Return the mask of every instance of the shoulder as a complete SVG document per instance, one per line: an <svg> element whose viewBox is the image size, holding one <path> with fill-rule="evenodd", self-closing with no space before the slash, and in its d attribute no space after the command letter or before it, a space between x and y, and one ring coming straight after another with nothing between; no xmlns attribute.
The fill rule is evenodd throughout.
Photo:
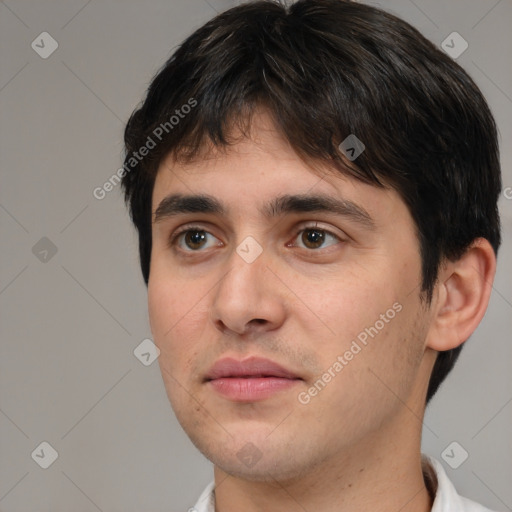
<svg viewBox="0 0 512 512"><path fill-rule="evenodd" d="M422 461L425 480L429 479L434 482L434 491L435 497L431 511L432 512L494 512L480 504L473 501L458 494L453 484L448 477L442 465L437 459L423 454Z"/></svg>
<svg viewBox="0 0 512 512"><path fill-rule="evenodd" d="M215 482L211 481L205 488L199 497L194 507L190 508L188 512L215 512Z"/></svg>
<svg viewBox="0 0 512 512"><path fill-rule="evenodd" d="M460 499L462 503L463 508L462 509L463 512L495 512L480 504L469 499L464 497L460 497Z"/></svg>

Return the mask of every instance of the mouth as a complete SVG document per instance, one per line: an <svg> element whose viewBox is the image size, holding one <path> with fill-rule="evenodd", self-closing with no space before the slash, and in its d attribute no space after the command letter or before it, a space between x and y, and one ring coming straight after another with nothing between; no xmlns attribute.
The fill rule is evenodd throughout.
<svg viewBox="0 0 512 512"><path fill-rule="evenodd" d="M231 358L225 358L218 361L214 364L203 381L217 393L232 401L239 402L249 402L261 400L268 398L279 392L289 389L303 380L295 373L270 360L256 357L252 357L241 361Z"/></svg>

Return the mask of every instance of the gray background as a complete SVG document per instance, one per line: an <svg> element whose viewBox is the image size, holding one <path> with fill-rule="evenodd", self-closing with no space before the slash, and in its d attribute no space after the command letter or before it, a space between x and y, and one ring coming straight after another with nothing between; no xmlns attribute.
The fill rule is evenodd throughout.
<svg viewBox="0 0 512 512"><path fill-rule="evenodd" d="M1 160L0 219L3 251L0 272L1 344L0 367L0 508L2 512L184 511L190 507L213 474L209 463L197 452L179 426L169 406L157 362L145 367L132 353L142 340L150 337L145 290L138 264L137 241L118 188L99 201L91 193L120 168L123 126L155 72L178 43L217 12L237 3L217 0L119 1L56 0L43 2L6 0L0 3L1 74L0 79L0 148ZM455 440L470 454L457 470L442 462L460 493L498 510L512 510L512 414L511 345L512 289L509 266L512 259L512 188L511 158L512 122L512 75L510 66L512 10L511 0L465 1L390 0L374 3L406 19L439 46L452 31L458 31L470 46L457 60L475 80L488 99L500 128L504 186L500 201L504 237L492 299L484 321L464 349L455 370L427 412L422 449L442 461L441 453ZM45 440L58 452L58 459L47 469L42 469L30 455ZM30 45L45 30L58 42L58 49L45 60ZM56 254L41 252L50 245L45 236L55 245Z"/></svg>

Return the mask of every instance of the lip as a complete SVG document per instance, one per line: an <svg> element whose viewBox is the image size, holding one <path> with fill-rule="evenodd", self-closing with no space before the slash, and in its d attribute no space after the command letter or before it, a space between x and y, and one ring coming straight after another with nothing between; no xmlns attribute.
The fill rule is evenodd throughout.
<svg viewBox="0 0 512 512"><path fill-rule="evenodd" d="M256 357L251 357L241 361L231 358L224 358L216 362L208 372L205 378L205 383L218 393L233 401L242 402L262 400L268 398L281 391L289 389L302 380L299 376L268 359Z"/></svg>

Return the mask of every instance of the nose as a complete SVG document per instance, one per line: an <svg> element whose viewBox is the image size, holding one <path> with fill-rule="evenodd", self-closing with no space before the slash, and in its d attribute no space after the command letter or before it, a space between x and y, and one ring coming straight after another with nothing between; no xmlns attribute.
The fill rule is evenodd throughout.
<svg viewBox="0 0 512 512"><path fill-rule="evenodd" d="M269 251L264 250L252 261L243 250L247 248L241 243L237 251L234 250L227 260L224 273L215 289L212 307L212 319L217 329L221 330L224 334L235 333L240 336L277 329L283 323L286 310L285 302L286 298L286 287L281 279L277 277L276 266Z"/></svg>

